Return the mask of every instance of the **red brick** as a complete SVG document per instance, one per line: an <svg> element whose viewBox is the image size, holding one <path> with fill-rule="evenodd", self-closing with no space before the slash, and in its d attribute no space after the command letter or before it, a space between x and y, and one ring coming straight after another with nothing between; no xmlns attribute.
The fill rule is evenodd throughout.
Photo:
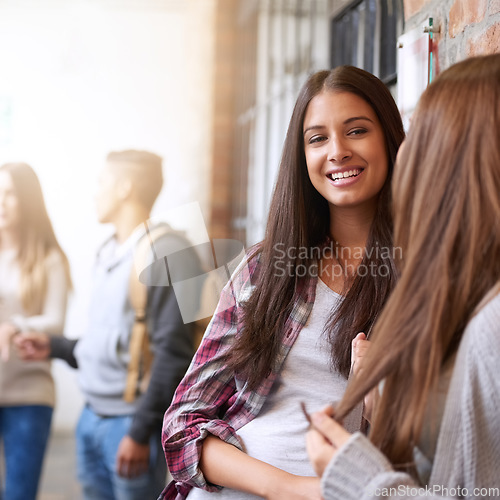
<svg viewBox="0 0 500 500"><path fill-rule="evenodd" d="M488 30L477 37L468 40L467 51L468 56L472 56L497 53L500 53L500 23L496 23L495 25L491 26Z"/></svg>
<svg viewBox="0 0 500 500"><path fill-rule="evenodd" d="M453 38L464 30L465 27L471 24L480 22L484 19L487 8L487 0L455 0L455 1L450 10L449 17L449 34L451 38Z"/></svg>
<svg viewBox="0 0 500 500"><path fill-rule="evenodd" d="M422 9L430 0L404 0L404 12L405 20L409 19L411 17Z"/></svg>
<svg viewBox="0 0 500 500"><path fill-rule="evenodd" d="M212 119L212 125L214 132L212 140L211 177L210 237L229 237L231 230L231 205L233 193L232 177L234 132L235 128L234 119L235 77L235 50L237 45L236 14L237 1L233 0L217 0L215 36L216 52L214 82L214 107Z"/></svg>

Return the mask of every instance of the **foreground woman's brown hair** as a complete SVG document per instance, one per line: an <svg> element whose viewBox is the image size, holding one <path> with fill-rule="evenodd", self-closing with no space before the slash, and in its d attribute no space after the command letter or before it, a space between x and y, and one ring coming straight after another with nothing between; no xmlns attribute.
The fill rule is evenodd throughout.
<svg viewBox="0 0 500 500"><path fill-rule="evenodd" d="M482 299L500 278L500 149L498 139L500 127L500 54L462 61L444 72L423 95L416 111L408 138L400 152L394 174L393 193L395 232L394 245L402 248L403 260L400 264L401 278L375 326L372 337L374 341L363 367L363 375L350 386L337 410L337 418L341 419L371 389L384 379L384 389L373 414L370 438L395 466L405 470L404 464L412 463L412 453L421 433L426 407L444 364L457 350L465 328Z"/></svg>

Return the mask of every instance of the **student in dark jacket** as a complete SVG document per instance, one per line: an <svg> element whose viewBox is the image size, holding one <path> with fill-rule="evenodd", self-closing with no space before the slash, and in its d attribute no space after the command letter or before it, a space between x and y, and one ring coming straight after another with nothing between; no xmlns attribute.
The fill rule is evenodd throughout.
<svg viewBox="0 0 500 500"><path fill-rule="evenodd" d="M166 465L161 449L160 434L163 413L170 403L174 392L189 364L194 351L193 317L182 317L180 305L188 299L193 310L199 293L183 280L202 274L198 257L186 238L175 232L147 224L154 201L162 188L162 159L156 155L141 151L125 151L110 154L100 176L96 198L99 222L112 224L116 232L100 247L95 264L91 300L86 332L80 340L32 335L19 344L26 357L60 357L78 369L78 380L86 402L76 430L79 478L85 499L111 500L156 498L165 485ZM176 269L171 269L168 276L175 282L175 289L166 277L151 276L148 282L163 286L148 286L145 318L154 359L151 368L149 385L143 394L140 389L140 379L134 387L132 398L125 397L129 363L131 334L136 312L131 304L131 273L142 271L134 267L134 254L145 239L152 248L142 265L144 269L153 261L175 253ZM149 266L153 273L162 267Z"/></svg>

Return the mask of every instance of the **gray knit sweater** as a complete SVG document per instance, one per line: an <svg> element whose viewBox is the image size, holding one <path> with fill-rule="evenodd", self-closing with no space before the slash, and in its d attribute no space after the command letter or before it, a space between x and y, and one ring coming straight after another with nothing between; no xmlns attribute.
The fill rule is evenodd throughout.
<svg viewBox="0 0 500 500"><path fill-rule="evenodd" d="M394 471L385 456L365 437L359 433L354 434L337 453L326 468L321 483L324 500L356 500L372 498L409 498L413 499L464 498L500 498L500 378L498 372L500 356L500 293L471 320L466 329L459 348L448 393L429 484L423 486L416 483L409 475Z"/></svg>

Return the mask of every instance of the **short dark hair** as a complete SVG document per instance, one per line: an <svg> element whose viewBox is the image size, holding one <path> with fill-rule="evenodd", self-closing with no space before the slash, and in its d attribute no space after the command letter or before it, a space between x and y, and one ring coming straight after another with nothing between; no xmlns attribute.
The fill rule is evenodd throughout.
<svg viewBox="0 0 500 500"><path fill-rule="evenodd" d="M123 175L132 180L139 200L144 206L151 210L161 190L163 184L162 157L150 152L141 150L125 150L117 152L110 152L107 156L107 162L112 163L120 163L120 168L115 170L119 175Z"/></svg>

